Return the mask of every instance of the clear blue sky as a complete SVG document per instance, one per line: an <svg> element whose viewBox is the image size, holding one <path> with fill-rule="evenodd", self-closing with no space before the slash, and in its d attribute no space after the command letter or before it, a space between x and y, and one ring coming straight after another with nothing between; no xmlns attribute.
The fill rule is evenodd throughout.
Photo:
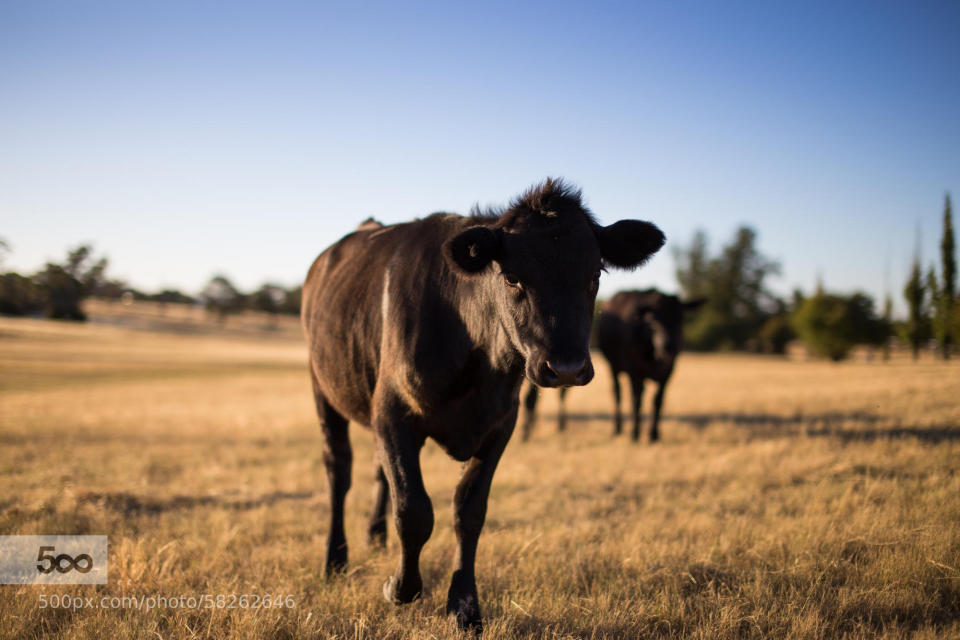
<svg viewBox="0 0 960 640"><path fill-rule="evenodd" d="M743 222L758 229L761 249L782 261L784 275L771 283L776 290L811 289L820 274L828 288L883 294L885 269L898 299L920 227L925 262L937 259L944 192L960 197L960 5L956 2L723 2L410 4L50 2L0 2L0 235L13 246L6 267L30 271L81 242L93 242L112 262L112 274L150 291L168 285L196 292L214 272L224 272L246 289L268 280L296 285L317 253L370 215L391 223L441 210L464 212L472 203L501 203L545 175L562 175L577 183L602 222L634 217L655 221L668 235L668 247L641 272L605 276L601 294L629 286L675 287L671 245L686 244L697 227L707 230L716 248Z"/></svg>

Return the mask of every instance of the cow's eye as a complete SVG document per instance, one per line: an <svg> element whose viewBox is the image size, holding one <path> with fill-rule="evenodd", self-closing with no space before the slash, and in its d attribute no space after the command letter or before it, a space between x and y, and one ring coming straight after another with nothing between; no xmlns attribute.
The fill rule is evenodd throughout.
<svg viewBox="0 0 960 640"><path fill-rule="evenodd" d="M593 276L591 283L591 285L594 289L598 288L601 275L601 271L599 269Z"/></svg>
<svg viewBox="0 0 960 640"><path fill-rule="evenodd" d="M502 274L505 282L508 286L516 288L519 287L520 283L519 278L514 274L506 272Z"/></svg>

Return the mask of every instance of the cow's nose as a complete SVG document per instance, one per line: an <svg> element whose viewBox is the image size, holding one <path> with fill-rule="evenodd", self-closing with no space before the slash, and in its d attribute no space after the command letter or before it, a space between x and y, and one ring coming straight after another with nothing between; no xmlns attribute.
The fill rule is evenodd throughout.
<svg viewBox="0 0 960 640"><path fill-rule="evenodd" d="M544 363L543 374L544 380L553 386L563 386L582 385L587 383L591 377L588 362L585 358L574 361L547 361Z"/></svg>

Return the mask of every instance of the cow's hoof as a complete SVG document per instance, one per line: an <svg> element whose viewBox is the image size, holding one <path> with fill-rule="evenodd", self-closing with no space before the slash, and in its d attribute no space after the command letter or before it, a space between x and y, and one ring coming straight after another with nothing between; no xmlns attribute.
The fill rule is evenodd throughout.
<svg viewBox="0 0 960 640"><path fill-rule="evenodd" d="M475 596L468 596L457 601L449 601L447 607L447 613L455 622L458 628L465 631L471 631L476 635L482 634L483 630L482 621L477 600Z"/></svg>
<svg viewBox="0 0 960 640"><path fill-rule="evenodd" d="M410 581L400 584L394 576L390 576L383 585L383 593L386 600L391 603L397 605L409 603L420 598L422 594L422 582L418 579L415 584L409 584Z"/></svg>
<svg viewBox="0 0 960 640"><path fill-rule="evenodd" d="M453 576L448 594L446 613L453 618L460 629L471 631L477 635L482 633L482 623L479 606L477 590L472 578L467 578L458 570Z"/></svg>

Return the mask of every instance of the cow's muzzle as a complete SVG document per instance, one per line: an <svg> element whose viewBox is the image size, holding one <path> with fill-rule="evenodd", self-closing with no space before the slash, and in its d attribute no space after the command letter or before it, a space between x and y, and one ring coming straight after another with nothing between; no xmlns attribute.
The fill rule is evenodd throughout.
<svg viewBox="0 0 960 640"><path fill-rule="evenodd" d="M578 359L561 359L553 358L542 361L538 366L528 366L527 376L538 386L547 387L579 386L587 384L594 377L594 371L591 360L589 356Z"/></svg>

